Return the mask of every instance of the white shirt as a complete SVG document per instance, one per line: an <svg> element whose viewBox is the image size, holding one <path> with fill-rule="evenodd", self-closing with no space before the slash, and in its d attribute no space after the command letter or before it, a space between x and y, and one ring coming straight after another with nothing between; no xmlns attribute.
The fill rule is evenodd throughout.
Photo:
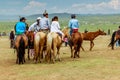
<svg viewBox="0 0 120 80"><path fill-rule="evenodd" d="M51 27L50 31L53 32L59 32L60 28L60 26L58 22L59 21L53 21L51 25Z"/></svg>
<svg viewBox="0 0 120 80"><path fill-rule="evenodd" d="M62 34L63 35L64 35L60 29L60 26L58 21L52 21L50 32L58 32Z"/></svg>
<svg viewBox="0 0 120 80"><path fill-rule="evenodd" d="M32 31L37 32L40 30L40 25L37 25L37 22L33 23L29 28L28 31Z"/></svg>

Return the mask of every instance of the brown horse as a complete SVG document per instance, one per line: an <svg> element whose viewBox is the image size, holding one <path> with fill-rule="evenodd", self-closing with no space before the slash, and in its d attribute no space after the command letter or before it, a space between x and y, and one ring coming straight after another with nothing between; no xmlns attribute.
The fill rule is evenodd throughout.
<svg viewBox="0 0 120 80"><path fill-rule="evenodd" d="M28 50L28 60L30 60L30 54L29 53L30 49L34 48L34 32L32 31L26 31L26 35L28 38L28 48L27 46Z"/></svg>
<svg viewBox="0 0 120 80"><path fill-rule="evenodd" d="M46 44L46 34L42 32L37 32L34 39L34 46L35 52L34 57L36 64L38 60L38 57L40 62L41 62L41 58L43 53L43 50Z"/></svg>
<svg viewBox="0 0 120 80"><path fill-rule="evenodd" d="M71 29L67 28L64 28L62 31L67 38L68 36L68 43L71 49L71 58L75 57L73 58L80 57L79 55L80 53L80 48L82 48L82 44L83 40L82 36L80 32L72 33L71 37L69 34L69 30Z"/></svg>
<svg viewBox="0 0 120 80"><path fill-rule="evenodd" d="M108 46L112 48L112 51L114 49L114 45L118 39L119 41L120 39L120 30L113 32L110 44Z"/></svg>
<svg viewBox="0 0 120 80"><path fill-rule="evenodd" d="M99 30L95 32L92 32L82 33L83 40L90 41L90 52L94 46L94 42L93 41L97 36L102 35L106 35L106 34L103 30L102 32L99 28Z"/></svg>
<svg viewBox="0 0 120 80"><path fill-rule="evenodd" d="M51 59L54 64L57 54L58 55L58 59L60 62L60 52L59 52L62 42L61 37L59 36L60 35L54 32L50 32L49 34L48 32L47 39L47 60L49 63ZM57 52L56 53L56 51L57 51Z"/></svg>
<svg viewBox="0 0 120 80"><path fill-rule="evenodd" d="M25 53L25 48L26 48L28 44L28 40L26 36L27 35L22 34L24 35L18 35L15 40L15 48L17 52L17 56L16 63L22 64L21 63L23 64L25 61L25 55L24 57Z"/></svg>

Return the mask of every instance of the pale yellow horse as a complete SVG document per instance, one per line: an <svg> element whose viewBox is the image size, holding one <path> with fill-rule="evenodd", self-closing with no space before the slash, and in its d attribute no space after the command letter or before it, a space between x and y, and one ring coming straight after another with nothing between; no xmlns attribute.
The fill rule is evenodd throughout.
<svg viewBox="0 0 120 80"><path fill-rule="evenodd" d="M46 34L42 32L39 32L35 34L34 43L34 47L35 51L34 58L36 60L36 64L38 60L38 57L40 62L41 62L41 58L43 51L44 48L46 44Z"/></svg>
<svg viewBox="0 0 120 80"><path fill-rule="evenodd" d="M48 32L47 39L47 60L49 63L51 59L53 63L54 63L57 56L58 54L58 59L60 62L60 52L59 52L62 42L61 38L58 34L54 32L50 32L49 34Z"/></svg>

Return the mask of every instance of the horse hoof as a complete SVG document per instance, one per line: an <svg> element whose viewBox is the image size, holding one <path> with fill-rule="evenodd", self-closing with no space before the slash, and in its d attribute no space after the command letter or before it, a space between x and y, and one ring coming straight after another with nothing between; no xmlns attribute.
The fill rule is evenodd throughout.
<svg viewBox="0 0 120 80"><path fill-rule="evenodd" d="M73 56L70 57L73 58Z"/></svg>

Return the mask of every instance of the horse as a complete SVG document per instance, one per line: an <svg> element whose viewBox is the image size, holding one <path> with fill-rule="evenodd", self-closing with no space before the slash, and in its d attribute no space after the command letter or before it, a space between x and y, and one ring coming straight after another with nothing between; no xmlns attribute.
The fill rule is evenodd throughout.
<svg viewBox="0 0 120 80"><path fill-rule="evenodd" d="M105 35L107 34L103 31L102 31L99 29L98 31L92 32L82 33L83 39L83 40L90 41L90 50L89 48L90 52L94 46L94 42L93 41L97 36L101 35Z"/></svg>
<svg viewBox="0 0 120 80"><path fill-rule="evenodd" d="M114 45L118 39L120 42L120 31L118 30L119 31L114 31L112 35L111 41L108 46L112 48L112 51L114 49ZM120 43L119 42L119 44L120 44Z"/></svg>
<svg viewBox="0 0 120 80"><path fill-rule="evenodd" d="M35 34L34 41L34 47L35 51L34 56L35 63L37 63L39 57L39 59L40 63L41 61L41 57L43 56L43 52L44 48L46 45L46 34L43 32L38 32Z"/></svg>
<svg viewBox="0 0 120 80"><path fill-rule="evenodd" d="M59 34L55 32L50 32L50 33L48 33L48 35L47 35L47 61L50 62L51 59L54 64L56 57L58 55L58 59L60 61L60 52L59 52L60 51L60 48L62 43L62 40ZM57 50L56 49L57 49ZM57 52L56 52L57 51ZM57 53L57 54L56 54Z"/></svg>
<svg viewBox="0 0 120 80"><path fill-rule="evenodd" d="M26 31L26 33L25 33L28 38L28 48L27 46L28 50L28 60L30 60L30 56L29 52L30 54L30 49L34 49L34 31Z"/></svg>
<svg viewBox="0 0 120 80"><path fill-rule="evenodd" d="M67 38L68 36L68 43L71 49L71 58L74 58L78 57L79 59L80 55L80 48L82 48L82 43L83 41L82 34L79 32L72 33L71 37L69 33L70 29L68 27L66 29L65 27L62 31Z"/></svg>
<svg viewBox="0 0 120 80"><path fill-rule="evenodd" d="M17 52L17 56L16 63L22 64L21 63L23 64L25 61L25 48L27 47L28 43L28 41L26 35L22 34L24 35L18 35L15 40L15 48Z"/></svg>

